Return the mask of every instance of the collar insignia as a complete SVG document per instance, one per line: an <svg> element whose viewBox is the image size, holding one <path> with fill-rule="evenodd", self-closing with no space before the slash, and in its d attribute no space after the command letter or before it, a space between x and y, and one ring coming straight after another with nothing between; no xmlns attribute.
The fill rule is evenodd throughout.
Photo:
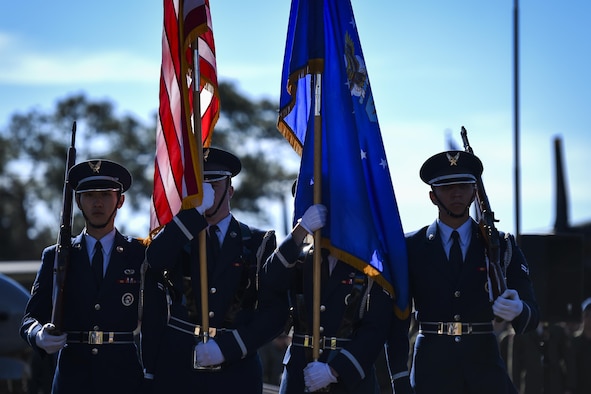
<svg viewBox="0 0 591 394"><path fill-rule="evenodd" d="M448 153L446 153L446 156L450 164L450 166L457 166L457 162L459 158L459 152L454 156L452 156Z"/></svg>

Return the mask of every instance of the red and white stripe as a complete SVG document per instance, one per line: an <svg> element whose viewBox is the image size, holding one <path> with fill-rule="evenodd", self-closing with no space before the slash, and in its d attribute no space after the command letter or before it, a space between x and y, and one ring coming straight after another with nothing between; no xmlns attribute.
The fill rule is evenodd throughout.
<svg viewBox="0 0 591 394"><path fill-rule="evenodd" d="M150 228L155 229L169 222L178 211L183 208L183 201L199 195L201 189L200 168L192 123L193 110L191 69L193 61L191 43L198 37L198 44L200 75L200 109L202 139L204 146L208 146L216 122L219 116L219 101L214 41L208 0L164 0L164 22L162 44L162 58L156 143L156 150L153 194L152 199ZM183 19L178 18L182 13Z"/></svg>

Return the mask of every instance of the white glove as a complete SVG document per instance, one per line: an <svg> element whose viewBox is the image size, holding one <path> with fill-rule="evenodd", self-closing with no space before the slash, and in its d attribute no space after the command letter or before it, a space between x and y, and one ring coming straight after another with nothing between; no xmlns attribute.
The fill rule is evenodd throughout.
<svg viewBox="0 0 591 394"><path fill-rule="evenodd" d="M222 364L225 360L225 359L219 347L214 339L210 339L205 343L201 342L195 347L197 363L200 366L212 366Z"/></svg>
<svg viewBox="0 0 591 394"><path fill-rule="evenodd" d="M307 393L308 392L314 392L322 388L327 386L332 383L337 383L337 378L332 374L329 364L315 361L308 364L304 369L304 380Z"/></svg>
<svg viewBox="0 0 591 394"><path fill-rule="evenodd" d="M506 321L511 321L515 318L520 315L523 309L523 303L520 299L517 291L512 289L507 289L498 297L493 304L492 308L494 315Z"/></svg>
<svg viewBox="0 0 591 394"><path fill-rule="evenodd" d="M46 323L41 330L37 332L35 342L37 346L45 350L49 354L55 353L65 346L67 338L67 334L63 333L64 334L56 335L52 334L52 331L55 330L55 326L51 323Z"/></svg>
<svg viewBox="0 0 591 394"><path fill-rule="evenodd" d="M202 202L200 206L196 207L196 210L202 215L203 215L205 211L212 207L214 202L214 195L215 197L214 191L210 183L204 182L203 183L203 189Z"/></svg>
<svg viewBox="0 0 591 394"><path fill-rule="evenodd" d="M309 207L305 212L301 219L299 224L310 234L324 226L326 222L327 209L324 205L316 204Z"/></svg>

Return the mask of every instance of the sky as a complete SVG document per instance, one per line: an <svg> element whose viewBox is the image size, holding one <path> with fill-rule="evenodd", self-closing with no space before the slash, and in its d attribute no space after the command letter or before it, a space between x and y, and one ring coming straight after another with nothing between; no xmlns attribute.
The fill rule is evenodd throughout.
<svg viewBox="0 0 591 394"><path fill-rule="evenodd" d="M591 23L591 2L586 0L552 1L521 0L519 4L519 163L515 163L514 58L514 1L418 0L352 0L353 8L404 231L411 231L433 222L437 211L428 198L429 189L418 177L419 168L428 157L447 148L449 134L461 148L460 128L465 125L474 152L484 163L483 181L500 230L516 233L515 174L520 174L520 234L551 233L555 218L554 138L562 139L571 225L591 221L591 202L588 173L591 166ZM10 115L37 109L50 111L58 100L81 92L91 99L107 99L115 103L120 114L129 113L148 121L158 107L158 87L161 59L162 1L135 0L90 2L69 0L41 1L3 1L0 22L0 128L7 126ZM289 0L210 0L219 81L233 81L240 92L253 99L267 98L279 102L280 82L290 4ZM137 236L146 235L149 219L149 211L138 221Z"/></svg>

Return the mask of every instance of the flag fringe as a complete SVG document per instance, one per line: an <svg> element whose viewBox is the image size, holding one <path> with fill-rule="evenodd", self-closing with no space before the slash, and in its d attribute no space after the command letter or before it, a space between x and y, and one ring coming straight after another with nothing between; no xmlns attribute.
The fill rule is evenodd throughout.
<svg viewBox="0 0 591 394"><path fill-rule="evenodd" d="M303 148L301 143L293 131L283 119L291 112L295 105L296 99L297 81L307 75L319 73L322 73L324 69L324 59L310 59L306 65L290 74L285 88L291 97L290 101L285 107L280 109L277 126L280 132L290 144L296 153L301 156Z"/></svg>
<svg viewBox="0 0 591 394"><path fill-rule="evenodd" d="M322 248L328 249L337 259L342 261L362 272L373 279L377 283L387 292L390 294L393 299L396 299L396 294L391 284L385 279L381 273L365 261L346 252L332 245L329 239L322 237Z"/></svg>
<svg viewBox="0 0 591 394"><path fill-rule="evenodd" d="M380 272L363 260L354 256L331 244L330 239L322 237L322 248L328 249L333 256L367 275L379 285L390 295L394 302L395 300L396 302L397 296L393 287ZM409 316L410 310L408 306L403 310L399 308L395 302L394 303L394 312L398 318L405 319Z"/></svg>

